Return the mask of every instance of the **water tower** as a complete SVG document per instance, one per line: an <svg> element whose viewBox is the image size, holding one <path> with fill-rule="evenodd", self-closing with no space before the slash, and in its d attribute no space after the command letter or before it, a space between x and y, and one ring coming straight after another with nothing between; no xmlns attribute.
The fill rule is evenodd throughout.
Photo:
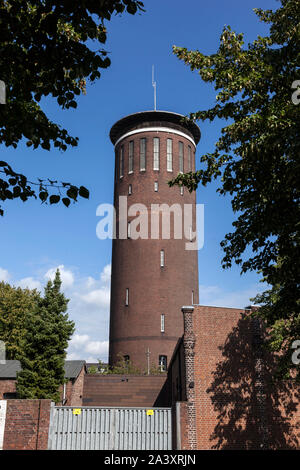
<svg viewBox="0 0 300 470"><path fill-rule="evenodd" d="M193 234L196 230L196 194L178 186L170 188L167 183L180 172L195 171L195 150L200 137L200 130L196 124L182 121L183 116L177 113L156 110L135 113L122 118L113 125L110 132L110 137L115 149L114 205L116 210L116 237L113 241L112 252L111 301L110 314L109 363L114 365L120 355L146 370L149 356L151 365L167 368L177 342L183 333L182 306L198 303L198 252L186 245L193 242ZM137 238L136 234L141 227L136 225L137 217L142 214L142 219L148 226L148 238L145 237L145 223L143 237ZM193 209L189 228L184 223L184 214L185 206ZM143 209L135 214L129 208L135 208L138 203ZM180 224L180 216L182 224L182 236L179 238ZM168 216L170 220L170 236L168 236ZM159 219L159 231L154 225ZM123 217L126 206L129 212Z"/></svg>

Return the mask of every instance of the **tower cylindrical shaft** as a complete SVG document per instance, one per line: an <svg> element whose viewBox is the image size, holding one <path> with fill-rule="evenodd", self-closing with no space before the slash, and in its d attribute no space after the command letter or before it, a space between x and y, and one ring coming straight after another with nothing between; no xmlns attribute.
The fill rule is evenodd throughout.
<svg viewBox="0 0 300 470"><path fill-rule="evenodd" d="M183 335L183 326L181 309L182 305L198 304L198 249L190 249L194 243L193 236L196 232L196 194L178 186L170 188L167 183L180 172L195 171L195 149L200 136L199 128L194 124L183 123L181 115L160 111L150 111L127 116L119 121L112 127L110 135L115 147L115 179L114 202L116 213L116 237L113 241L112 260L109 363L113 366L121 356L129 360L135 365L147 371L149 354L151 366L166 368L178 340Z"/></svg>

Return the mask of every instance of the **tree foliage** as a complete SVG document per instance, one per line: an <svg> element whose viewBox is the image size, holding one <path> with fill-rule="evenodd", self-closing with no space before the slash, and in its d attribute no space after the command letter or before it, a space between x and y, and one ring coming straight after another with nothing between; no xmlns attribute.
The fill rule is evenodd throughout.
<svg viewBox="0 0 300 470"><path fill-rule="evenodd" d="M105 0L73 1L69 0L62 2L55 0L5 0L0 2L0 79L6 84L6 104L0 105L0 143L16 148L20 141L24 138L27 145L35 149L39 147L49 151L53 146L63 151L78 144L78 138L69 135L68 131L49 119L41 107L41 98L51 95L62 109L77 108L77 96L85 92L87 79L92 82L100 78L100 70L109 67L110 61L103 46L108 36L104 21L110 21L112 15L126 13L134 14L138 11L144 11L142 2L135 0ZM76 201L78 196L89 197L88 190L83 187L79 188L73 184L47 180L29 181L27 177L17 172L6 162L0 161L0 168L0 201L18 198L24 201L31 197L39 197L42 202L49 201L51 205L61 201L68 207L71 200ZM65 198L60 192L66 192ZM0 206L0 215L4 214Z"/></svg>
<svg viewBox="0 0 300 470"><path fill-rule="evenodd" d="M26 317L35 311L37 302L39 298L39 293L35 290L23 289L10 286L8 283L0 282L0 340L5 343L6 360L19 360L23 355L25 329Z"/></svg>
<svg viewBox="0 0 300 470"><path fill-rule="evenodd" d="M60 291L61 283L59 271L57 271L54 281L49 281L45 288L44 297L39 299L35 311L30 312L26 317L24 339L23 354L20 360L22 369L17 378L17 393L19 398L37 399L46 398L51 399L56 402L60 400L59 390L59 386L64 383L64 365L68 343L74 331L74 323L68 319L67 309L68 301Z"/></svg>
<svg viewBox="0 0 300 470"><path fill-rule="evenodd" d="M197 71L205 82L213 83L217 91L216 104L209 109L191 113L189 119L200 121L222 119L227 121L213 151L201 156L202 167L199 171L178 176L169 185L184 184L191 191L196 189L199 184L206 185L214 179L220 181L218 193L232 196L232 209L238 215L233 224L234 231L227 234L221 244L225 253L222 264L225 269L235 263L240 264L242 273L252 270L258 271L272 288L255 300L264 303L259 314L265 319L271 335L270 344L274 350L282 352L285 363L282 372L286 375L291 366L291 342L295 339L300 339L300 303L299 299L300 219L299 189L300 175L300 69L300 4L298 0L281 0L281 6L275 11L258 9L254 10L260 20L270 25L269 36L259 37L245 48L242 33L237 34L227 25L223 30L218 51L211 55L174 46L173 50L176 56L187 64L193 71ZM250 248L250 257L245 253Z"/></svg>

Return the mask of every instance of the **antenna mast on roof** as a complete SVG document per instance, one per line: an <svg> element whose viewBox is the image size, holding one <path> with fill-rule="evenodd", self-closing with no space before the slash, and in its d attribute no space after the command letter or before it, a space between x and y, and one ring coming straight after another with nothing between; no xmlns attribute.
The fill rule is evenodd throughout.
<svg viewBox="0 0 300 470"><path fill-rule="evenodd" d="M154 109L156 112L156 81L154 81L154 65L152 65L152 85L154 89Z"/></svg>

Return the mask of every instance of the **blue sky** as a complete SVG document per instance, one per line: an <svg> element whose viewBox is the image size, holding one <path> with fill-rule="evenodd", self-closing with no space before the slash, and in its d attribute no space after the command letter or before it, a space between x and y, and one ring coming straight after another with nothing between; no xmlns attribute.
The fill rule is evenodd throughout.
<svg viewBox="0 0 300 470"><path fill-rule="evenodd" d="M214 106L216 93L212 85L202 83L200 77L172 54L172 45L187 47L209 54L217 50L222 27L229 24L236 32L244 32L247 43L268 32L267 26L259 22L252 8L276 9L280 4L274 0L242 0L212 1L187 0L184 4L178 0L145 0L146 13L115 17L107 24L108 36L106 48L110 53L112 64L95 84L87 86L87 95L79 98L77 110L61 111L53 100L45 99L42 105L48 116L79 138L79 146L62 153L56 150L31 150L21 143L17 150L0 147L1 159L10 163L16 171L24 173L33 180L37 177L47 177L89 187L91 197L69 207L42 205L37 201L9 201L4 204L5 215L0 220L0 278L16 285L41 288L52 275L55 268L61 266L64 291L70 300L69 314L76 324L76 331L69 349L69 358L92 360L107 358L109 315L109 295L111 248L111 240L99 240L96 236L96 209L99 204L112 203L113 193L114 150L109 138L109 131L114 122L128 114L153 108L153 89L151 83L151 70L154 63L157 86L157 108L184 114ZM205 243L199 254L200 304L243 308L249 302L249 298L262 289L258 274L251 273L241 276L238 267L223 271L220 264L222 253L219 243L231 229L234 218L229 199L216 195L216 184L197 190L197 202L205 205ZM199 167L199 158L202 153L212 150L222 123L200 124L202 137L197 149L195 166Z"/></svg>

